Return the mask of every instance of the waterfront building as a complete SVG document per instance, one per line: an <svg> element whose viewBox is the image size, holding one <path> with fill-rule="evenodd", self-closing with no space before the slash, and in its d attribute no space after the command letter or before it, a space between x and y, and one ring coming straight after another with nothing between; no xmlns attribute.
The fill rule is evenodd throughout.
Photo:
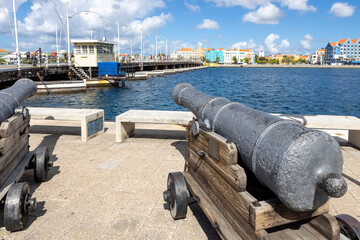
<svg viewBox="0 0 360 240"><path fill-rule="evenodd" d="M231 50L227 49L228 50L224 51L224 63L227 64L232 64L233 62L233 55Z"/></svg>
<svg viewBox="0 0 360 240"><path fill-rule="evenodd" d="M179 58L185 60L194 60L195 58L195 50L191 48L183 48L177 51L177 58Z"/></svg>
<svg viewBox="0 0 360 240"><path fill-rule="evenodd" d="M265 57L265 52L263 51L259 51L259 57Z"/></svg>
<svg viewBox="0 0 360 240"><path fill-rule="evenodd" d="M113 48L114 44L110 42L105 41L93 40L71 40L72 43L74 43L74 61L76 67L98 67L98 62L113 62L115 61Z"/></svg>
<svg viewBox="0 0 360 240"><path fill-rule="evenodd" d="M323 64L323 58L325 53L325 49L320 49L315 52L315 53L311 55L311 58L310 63L313 64Z"/></svg>
<svg viewBox="0 0 360 240"><path fill-rule="evenodd" d="M0 58L5 56L9 54L9 52L3 49L0 49Z"/></svg>
<svg viewBox="0 0 360 240"><path fill-rule="evenodd" d="M347 39L341 39L337 42L329 42L325 48L324 59L324 63L327 64L360 64L360 54L359 56L360 43L359 38L355 39L345 38Z"/></svg>
<svg viewBox="0 0 360 240"><path fill-rule="evenodd" d="M202 60L205 55L205 48L203 48L199 47L195 52L195 56L196 60Z"/></svg>
<svg viewBox="0 0 360 240"><path fill-rule="evenodd" d="M237 48L224 50L223 48L219 48L219 49L215 51L214 49L208 49L205 53L205 58L211 62L216 62L217 58L219 61L219 63L230 64L234 63L233 58L236 57L238 63L242 63L242 64L246 63L246 58L250 59L249 60L248 63L250 64L254 64L255 60L255 54L253 51L246 49L242 49L238 50Z"/></svg>

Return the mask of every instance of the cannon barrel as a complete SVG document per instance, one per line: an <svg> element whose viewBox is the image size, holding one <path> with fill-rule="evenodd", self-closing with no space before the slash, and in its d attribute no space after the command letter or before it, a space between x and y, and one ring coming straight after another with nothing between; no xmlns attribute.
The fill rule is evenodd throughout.
<svg viewBox="0 0 360 240"><path fill-rule="evenodd" d="M15 113L15 109L21 105L26 99L32 96L36 93L37 89L36 83L32 81L32 80L24 78L17 81L16 81L14 85L6 89L0 91L0 123L1 123L10 117Z"/></svg>
<svg viewBox="0 0 360 240"><path fill-rule="evenodd" d="M327 133L316 130L309 129L297 122L283 119L248 107L243 104L231 101L222 97L214 97L198 91L191 85L187 83L180 83L173 90L172 97L175 103L192 111L201 124L235 143L239 153L239 161L246 165L249 170L253 172L259 181L273 191L286 206L296 211L305 211L314 210L326 203L330 197L340 197L344 195L348 187L342 176L343 159L339 144Z"/></svg>

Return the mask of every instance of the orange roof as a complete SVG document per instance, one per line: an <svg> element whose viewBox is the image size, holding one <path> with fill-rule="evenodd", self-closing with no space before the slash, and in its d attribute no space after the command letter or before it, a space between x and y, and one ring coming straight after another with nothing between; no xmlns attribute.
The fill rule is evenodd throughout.
<svg viewBox="0 0 360 240"><path fill-rule="evenodd" d="M190 48L183 48L178 51L196 51L194 49Z"/></svg>
<svg viewBox="0 0 360 240"><path fill-rule="evenodd" d="M237 51L239 49L236 48L231 49Z"/></svg>
<svg viewBox="0 0 360 240"><path fill-rule="evenodd" d="M352 39L351 41L355 44L359 39L360 38L356 39Z"/></svg>
<svg viewBox="0 0 360 240"><path fill-rule="evenodd" d="M228 48L226 51L230 51Z"/></svg>
<svg viewBox="0 0 360 240"><path fill-rule="evenodd" d="M340 39L338 42L338 44L342 44L346 42L348 38L344 39Z"/></svg>
<svg viewBox="0 0 360 240"><path fill-rule="evenodd" d="M308 56L299 56L299 59L308 59Z"/></svg>
<svg viewBox="0 0 360 240"><path fill-rule="evenodd" d="M250 50L246 49L240 49L240 51L246 52L250 52Z"/></svg>
<svg viewBox="0 0 360 240"><path fill-rule="evenodd" d="M320 49L315 52L317 52L321 51L325 52L325 49Z"/></svg>
<svg viewBox="0 0 360 240"><path fill-rule="evenodd" d="M0 52L9 52L3 49L0 49Z"/></svg>
<svg viewBox="0 0 360 240"><path fill-rule="evenodd" d="M221 46L218 50L224 50Z"/></svg>
<svg viewBox="0 0 360 240"><path fill-rule="evenodd" d="M331 46L333 47L337 45L337 43L335 42L330 42Z"/></svg>
<svg viewBox="0 0 360 240"><path fill-rule="evenodd" d="M214 50L210 48L206 51L212 51Z"/></svg>

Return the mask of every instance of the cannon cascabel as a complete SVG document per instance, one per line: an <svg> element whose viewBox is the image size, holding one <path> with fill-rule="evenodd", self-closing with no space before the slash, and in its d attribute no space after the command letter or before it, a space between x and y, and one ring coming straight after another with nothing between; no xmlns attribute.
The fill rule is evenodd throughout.
<svg viewBox="0 0 360 240"><path fill-rule="evenodd" d="M283 119L248 107L243 104L220 97L214 97L198 91L191 85L187 83L180 83L173 90L172 97L175 103L185 107L194 113L198 120L208 128L228 139L236 144L239 154L239 158L255 175L259 181L273 191L286 206L296 211L304 211L315 210L327 202L330 197L340 197L344 195L347 189L346 183L342 176L343 159L339 144L329 134L319 131L309 129L297 122Z"/></svg>
<svg viewBox="0 0 360 240"><path fill-rule="evenodd" d="M15 109L21 105L26 99L32 96L36 93L37 89L36 83L32 81L32 80L24 78L19 80L15 82L15 84L8 88L0 91L0 123L1 123L10 117L15 113Z"/></svg>

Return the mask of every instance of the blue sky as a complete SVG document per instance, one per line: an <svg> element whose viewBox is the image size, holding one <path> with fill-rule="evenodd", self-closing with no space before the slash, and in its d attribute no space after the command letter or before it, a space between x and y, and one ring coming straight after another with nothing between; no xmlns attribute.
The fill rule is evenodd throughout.
<svg viewBox="0 0 360 240"><path fill-rule="evenodd" d="M159 51L165 52L165 39L167 39L168 51L172 51L175 43L176 50L182 47L198 48L198 46L220 48L249 48L256 51L263 50L268 54L284 53L289 54L293 53L306 54L326 46L328 41L337 41L342 38L356 38L360 36L357 25L360 19L358 11L359 0L337 1L293 0L190 0L184 1L166 0L70 0L70 15L83 11L89 11L93 13L75 15L70 21L71 31L70 38L89 38L92 31L94 39L104 36L113 41L117 36L117 27L114 21L120 21L120 34L121 52L130 52L130 43L132 42L134 52L138 51L140 40L139 28L144 29L144 46L146 53L153 53L155 43L155 34L159 35L158 42ZM55 50L55 25L61 30L61 23L56 11L65 22L65 6L66 0L16 0L20 46L21 50L33 50L40 47L48 51ZM9 25L8 20L13 24L13 16L11 0L0 0L0 47L9 50L14 50L14 42ZM61 35L61 50L66 48L64 28Z"/></svg>

